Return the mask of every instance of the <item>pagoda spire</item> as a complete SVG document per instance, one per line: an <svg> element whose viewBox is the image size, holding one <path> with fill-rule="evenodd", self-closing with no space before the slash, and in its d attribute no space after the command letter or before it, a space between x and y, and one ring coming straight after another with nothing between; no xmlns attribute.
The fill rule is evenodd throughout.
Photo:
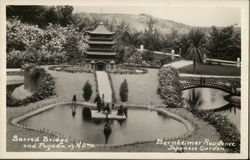
<svg viewBox="0 0 250 160"><path fill-rule="evenodd" d="M103 9L101 7L100 12L100 22L98 23L101 23L103 19L103 11L102 13Z"/></svg>

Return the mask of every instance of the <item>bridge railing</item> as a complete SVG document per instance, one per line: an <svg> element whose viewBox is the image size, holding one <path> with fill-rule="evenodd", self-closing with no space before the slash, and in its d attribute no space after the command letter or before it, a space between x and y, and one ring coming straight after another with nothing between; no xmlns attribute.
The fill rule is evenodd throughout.
<svg viewBox="0 0 250 160"><path fill-rule="evenodd" d="M229 83L230 84L226 84L221 82L209 81L204 80L206 79L203 79L199 80L185 81L181 81L181 84L184 90L185 89L199 87L206 87L217 88L233 94L237 94L236 87L234 87Z"/></svg>

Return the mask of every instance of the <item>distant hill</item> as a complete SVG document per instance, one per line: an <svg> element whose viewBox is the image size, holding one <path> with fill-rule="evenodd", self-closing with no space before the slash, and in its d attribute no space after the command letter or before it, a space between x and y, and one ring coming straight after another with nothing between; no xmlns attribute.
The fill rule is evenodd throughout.
<svg viewBox="0 0 250 160"><path fill-rule="evenodd" d="M139 31L144 31L146 26L146 22L149 18L150 15L144 14L137 15L131 14L102 14L102 18L105 19L107 19L111 21L115 21L119 22L124 21L129 24L130 24L131 27ZM161 19L160 18L152 17L154 19L156 23L155 25L157 29L163 33L170 33L174 30L176 30L181 33L186 33L190 30L191 26L180 23L174 21ZM77 13L81 16L87 17L100 16L100 14L95 13L91 13L79 12L81 13Z"/></svg>
<svg viewBox="0 0 250 160"><path fill-rule="evenodd" d="M118 14L114 13L116 14L102 14L102 18L105 19L107 19L111 21L115 21L119 22L124 21L128 23L133 28L139 31L144 31L146 26L146 21L149 19L150 15L146 14L141 14L137 15L133 14ZM180 33L188 33L189 31L193 26L191 26L178 22L177 22L170 20L163 19L151 16L156 23L155 24L156 28L163 33L170 33L175 30L176 30ZM89 13L81 12L80 11L79 16L88 17L92 17L96 16L100 17L100 14L96 13ZM211 27L201 27L204 32L207 33L211 30ZM238 31L241 29L239 28L235 28L236 31Z"/></svg>

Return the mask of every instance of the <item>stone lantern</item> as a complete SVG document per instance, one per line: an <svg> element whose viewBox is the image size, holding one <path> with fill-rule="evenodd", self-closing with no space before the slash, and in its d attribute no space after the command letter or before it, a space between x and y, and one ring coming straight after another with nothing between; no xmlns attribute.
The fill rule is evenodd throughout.
<svg viewBox="0 0 250 160"><path fill-rule="evenodd" d="M92 59L91 64L91 69L93 69L94 71L95 67L95 63Z"/></svg>
<svg viewBox="0 0 250 160"><path fill-rule="evenodd" d="M115 63L113 59L110 63L111 65L111 70L115 69L114 68Z"/></svg>
<svg viewBox="0 0 250 160"><path fill-rule="evenodd" d="M175 51L173 50L171 50L171 58L173 62L174 60L174 55Z"/></svg>
<svg viewBox="0 0 250 160"><path fill-rule="evenodd" d="M144 50L144 45L140 45L140 52L143 52Z"/></svg>
<svg viewBox="0 0 250 160"><path fill-rule="evenodd" d="M240 58L238 56L237 61L237 67L240 67Z"/></svg>

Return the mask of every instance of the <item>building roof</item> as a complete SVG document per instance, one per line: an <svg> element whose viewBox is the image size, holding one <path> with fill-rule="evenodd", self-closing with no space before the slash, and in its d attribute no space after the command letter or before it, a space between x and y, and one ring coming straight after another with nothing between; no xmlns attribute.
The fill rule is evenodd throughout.
<svg viewBox="0 0 250 160"><path fill-rule="evenodd" d="M111 35L115 33L113 32L111 32L107 30L102 22L100 22L96 29L94 31L90 31L87 33L94 34L102 34Z"/></svg>
<svg viewBox="0 0 250 160"><path fill-rule="evenodd" d="M117 43L113 41L88 41L89 44L112 44L110 45Z"/></svg>
<svg viewBox="0 0 250 160"><path fill-rule="evenodd" d="M87 51L87 53L85 54L90 55L105 55L112 56L118 54L115 52L101 52L91 51Z"/></svg>

